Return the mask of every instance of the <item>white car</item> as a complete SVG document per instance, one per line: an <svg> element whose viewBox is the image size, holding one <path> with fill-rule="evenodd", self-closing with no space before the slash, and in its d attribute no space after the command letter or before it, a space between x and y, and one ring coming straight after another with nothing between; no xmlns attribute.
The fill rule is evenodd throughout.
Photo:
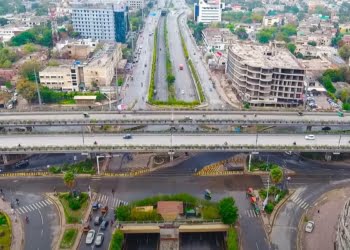
<svg viewBox="0 0 350 250"><path fill-rule="evenodd" d="M183 90L181 90L181 94L184 95L185 93L185 91Z"/></svg>
<svg viewBox="0 0 350 250"><path fill-rule="evenodd" d="M95 246L99 247L100 246L103 244L104 238L104 234L102 233L98 233L95 240Z"/></svg>
<svg viewBox="0 0 350 250"><path fill-rule="evenodd" d="M88 245L93 243L95 236L95 230L89 230L87 235L86 238L86 244L88 244Z"/></svg>
<svg viewBox="0 0 350 250"><path fill-rule="evenodd" d="M306 232L311 233L313 230L315 226L315 225L314 221L308 221L306 225L305 230Z"/></svg>
<svg viewBox="0 0 350 250"><path fill-rule="evenodd" d="M305 138L307 140L315 140L315 135L306 135Z"/></svg>

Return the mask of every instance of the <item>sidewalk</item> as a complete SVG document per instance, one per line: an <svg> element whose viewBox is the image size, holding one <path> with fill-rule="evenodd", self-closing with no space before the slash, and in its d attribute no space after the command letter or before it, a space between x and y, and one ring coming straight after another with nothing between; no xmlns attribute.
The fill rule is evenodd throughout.
<svg viewBox="0 0 350 250"><path fill-rule="evenodd" d="M10 203L5 201L5 202L0 199L0 210L5 212L6 213L7 213L11 220L12 226L12 236L11 249L21 250L24 249L24 239L25 241L24 228L22 218L16 214L14 216L11 212L11 210Z"/></svg>
<svg viewBox="0 0 350 250"><path fill-rule="evenodd" d="M311 220L315 222L315 227L312 233L306 233L305 228L306 222L302 222L299 227L300 243L300 249L311 250L315 249L320 250L326 250L334 248L334 244L336 237L336 233L339 214L340 214L344 206L345 202L349 199L350 195L350 188L345 188L341 189L336 189L328 192L321 196L312 208L308 210L305 216L307 220Z"/></svg>

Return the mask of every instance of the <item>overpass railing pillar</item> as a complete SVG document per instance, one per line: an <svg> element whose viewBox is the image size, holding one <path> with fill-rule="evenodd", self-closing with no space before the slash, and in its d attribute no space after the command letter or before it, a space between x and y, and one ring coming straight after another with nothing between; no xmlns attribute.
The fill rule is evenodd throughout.
<svg viewBox="0 0 350 250"><path fill-rule="evenodd" d="M7 164L8 162L8 160L7 155L3 154L2 157L4 164Z"/></svg>
<svg viewBox="0 0 350 250"><path fill-rule="evenodd" d="M175 152L174 150L169 150L168 155L169 153L170 158L170 162L172 162L174 160L174 156Z"/></svg>

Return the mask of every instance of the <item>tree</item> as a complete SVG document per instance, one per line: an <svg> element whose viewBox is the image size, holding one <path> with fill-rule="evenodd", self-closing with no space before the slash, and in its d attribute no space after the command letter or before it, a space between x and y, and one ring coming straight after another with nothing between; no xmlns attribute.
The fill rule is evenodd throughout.
<svg viewBox="0 0 350 250"><path fill-rule="evenodd" d="M226 25L226 29L227 28L232 32L230 33L234 33L235 28L234 24L230 23Z"/></svg>
<svg viewBox="0 0 350 250"><path fill-rule="evenodd" d="M9 20L5 18L2 18L1 16L0 21L0 26L4 26L4 25L8 24L8 22Z"/></svg>
<svg viewBox="0 0 350 250"><path fill-rule="evenodd" d="M270 171L270 176L273 183L277 184L281 182L283 178L283 172L281 168L279 167L275 167L277 168L272 168Z"/></svg>
<svg viewBox="0 0 350 250"><path fill-rule="evenodd" d="M198 23L196 26L195 24L194 31L194 37L196 40L197 41L201 41L202 37L202 32L205 28L204 24L202 22Z"/></svg>
<svg viewBox="0 0 350 250"><path fill-rule="evenodd" d="M21 79L17 82L16 87L16 88L19 94L25 99L29 102L31 102L35 99L37 92L36 85L34 82L26 80L27 79Z"/></svg>
<svg viewBox="0 0 350 250"><path fill-rule="evenodd" d="M10 48L4 48L0 47L0 68L9 68L13 65L11 64L17 60L17 54Z"/></svg>
<svg viewBox="0 0 350 250"><path fill-rule="evenodd" d="M224 198L221 200L220 200L218 205L219 209L219 213L222 219L222 222L225 224L233 224L237 221L238 217L238 209L236 205L235 204L235 200L231 197L227 197L229 198Z"/></svg>
<svg viewBox="0 0 350 250"><path fill-rule="evenodd" d="M339 55L345 60L348 61L350 56L350 45L343 45L338 51Z"/></svg>
<svg viewBox="0 0 350 250"><path fill-rule="evenodd" d="M293 55L296 49L296 45L292 43L288 43L287 46L288 49Z"/></svg>
<svg viewBox="0 0 350 250"><path fill-rule="evenodd" d="M293 24L287 24L283 26L282 25L281 32L283 33L287 36L290 37L288 36L296 35L297 33L297 27Z"/></svg>
<svg viewBox="0 0 350 250"><path fill-rule="evenodd" d="M126 221L130 220L131 214L131 210L129 206L121 206L117 208L115 212L116 218L117 220L122 221Z"/></svg>
<svg viewBox="0 0 350 250"><path fill-rule="evenodd" d="M263 30L257 33L257 38L260 43L268 43L273 37L273 33L266 31Z"/></svg>
<svg viewBox="0 0 350 250"><path fill-rule="evenodd" d="M316 46L317 45L316 41L308 41L308 43L307 44L311 46Z"/></svg>
<svg viewBox="0 0 350 250"><path fill-rule="evenodd" d="M246 40L248 37L248 35L245 29L246 28L240 27L235 30L235 34L237 35L240 40Z"/></svg>
<svg viewBox="0 0 350 250"><path fill-rule="evenodd" d="M30 81L36 81L34 71L36 74L37 80L38 78L38 73L41 67L40 63L37 61L33 60L31 61L27 61L21 65L19 72L21 76Z"/></svg>
<svg viewBox="0 0 350 250"><path fill-rule="evenodd" d="M28 44L23 45L23 51L27 54L33 53L33 52L37 51L37 50L36 46L32 43L28 43Z"/></svg>
<svg viewBox="0 0 350 250"><path fill-rule="evenodd" d="M70 189L72 189L74 187L75 183L75 177L73 172L69 171L65 173L63 177L64 184Z"/></svg>
<svg viewBox="0 0 350 250"><path fill-rule="evenodd" d="M298 52L296 55L297 58L302 59L304 58L304 55L302 53Z"/></svg>

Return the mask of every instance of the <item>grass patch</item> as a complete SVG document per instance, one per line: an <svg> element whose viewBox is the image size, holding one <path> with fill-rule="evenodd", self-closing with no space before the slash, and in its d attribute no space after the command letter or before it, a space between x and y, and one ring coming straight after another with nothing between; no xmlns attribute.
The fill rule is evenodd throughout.
<svg viewBox="0 0 350 250"><path fill-rule="evenodd" d="M260 170L261 171L265 171L269 172L270 170L274 168L278 168L280 166L276 165L278 164L268 163L264 161L258 160L253 159L251 162L251 166L250 171L256 171Z"/></svg>
<svg viewBox="0 0 350 250"><path fill-rule="evenodd" d="M228 230L227 235L227 249L230 250L237 250L239 249L239 245L238 236L236 229L233 227L232 227Z"/></svg>
<svg viewBox="0 0 350 250"><path fill-rule="evenodd" d="M1 212L0 213L0 249L3 250L10 250L11 244L12 235L11 226L11 222L9 217L5 214Z"/></svg>
<svg viewBox="0 0 350 250"><path fill-rule="evenodd" d="M62 193L59 195L59 199L64 209L65 216L67 224L70 224L81 223L82 218L83 218L87 208L88 204L88 194L84 193L82 193L77 197L73 197L71 194L67 193Z"/></svg>
<svg viewBox="0 0 350 250"><path fill-rule="evenodd" d="M63 249L71 249L71 248L74 244L78 233L78 229L72 228L70 229L66 229L64 233L63 237L60 244L60 248Z"/></svg>

